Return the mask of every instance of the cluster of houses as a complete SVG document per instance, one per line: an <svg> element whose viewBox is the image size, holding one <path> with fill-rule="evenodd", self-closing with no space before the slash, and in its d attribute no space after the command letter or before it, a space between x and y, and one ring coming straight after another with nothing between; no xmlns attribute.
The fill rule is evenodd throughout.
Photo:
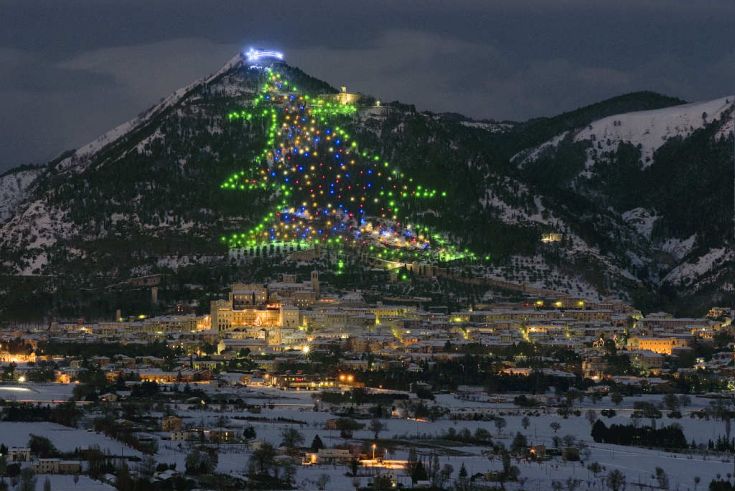
<svg viewBox="0 0 735 491"><path fill-rule="evenodd" d="M315 271L307 281L297 281L296 275L283 275L280 281L263 284L233 284L227 299L212 301L209 315L180 314L157 317L134 316L126 320L118 313L116 321L91 323L78 322L19 327L4 331L0 340L0 363L13 364L17 378L33 367L29 362L40 360L56 361L56 382L72 383L90 362L106 372L111 381L123 374L134 374L138 380L162 383L210 383L223 371L233 371L233 363L247 354L258 367L241 376L237 383L261 384L314 391L358 383L333 376L310 376L280 370L282 366L307 359L313 353L338 350L343 353L339 368L345 374L396 367L411 371L422 371L421 363L462 356L463 346L509 347L523 342L575 350L584 360L577 374L598 380L608 375L604 355L604 346L612 340L619 351L626 352L644 375L657 376L665 370L666 358L687 353L694 341L710 342L717 332L731 329L732 310L714 307L704 318L677 318L664 313L644 315L621 301L596 301L562 296L503 303L491 303L449 313L439 308L425 308L409 299L394 298L390 303L367 303L360 291L326 293ZM8 340L21 337L34 348L43 342L145 344L157 341L178 349L181 355L176 361L149 356L99 356L88 359L47 355L35 349L20 354L2 350ZM733 361L732 351L718 353L705 367L715 370L727 370Z"/></svg>
<svg viewBox="0 0 735 491"><path fill-rule="evenodd" d="M69 460L58 458L43 458L37 457L32 454L31 448L27 447L10 447L5 455L6 463L10 464L17 463L26 463L30 462L32 470L37 474L81 474L83 469L82 461L78 460Z"/></svg>

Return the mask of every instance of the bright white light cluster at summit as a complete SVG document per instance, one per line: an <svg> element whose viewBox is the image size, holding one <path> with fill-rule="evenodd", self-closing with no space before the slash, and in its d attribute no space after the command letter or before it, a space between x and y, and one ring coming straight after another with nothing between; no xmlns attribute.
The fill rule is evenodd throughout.
<svg viewBox="0 0 735 491"><path fill-rule="evenodd" d="M257 49L250 47L245 54L248 62L258 62L264 60L273 59L282 61L284 58L284 54L281 52L270 50L265 50Z"/></svg>

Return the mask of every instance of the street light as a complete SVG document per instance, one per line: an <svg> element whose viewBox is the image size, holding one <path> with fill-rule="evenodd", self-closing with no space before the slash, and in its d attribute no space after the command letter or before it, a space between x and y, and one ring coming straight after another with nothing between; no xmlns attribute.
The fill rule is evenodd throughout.
<svg viewBox="0 0 735 491"><path fill-rule="evenodd" d="M375 461L375 452L377 447L376 443L373 443L372 446L372 460Z"/></svg>

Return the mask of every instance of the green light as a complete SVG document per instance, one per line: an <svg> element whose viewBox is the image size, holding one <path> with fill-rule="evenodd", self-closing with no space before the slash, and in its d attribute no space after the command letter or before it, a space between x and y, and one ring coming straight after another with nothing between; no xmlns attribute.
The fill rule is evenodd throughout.
<svg viewBox="0 0 735 491"><path fill-rule="evenodd" d="M359 204L360 212L367 211L368 225L377 227L379 257L450 259L457 257L469 257L472 253L459 251L438 234L432 234L428 227L415 224L411 232L402 236L400 222L407 217L399 216L396 199L404 200L435 197L438 191L418 186L413 191L402 181L406 176L398 169L387 170L391 164L379 156L360 148L341 125L333 125L331 136L326 121L337 118L339 123L355 115L359 109L353 104L343 104L335 100L333 96L313 96L299 93L286 77L271 68L266 68L265 78L249 108L231 111L226 114L228 121L242 120L254 128L265 127L266 144L252 162L252 168L233 173L219 187L226 190L256 190L269 191L281 200L249 231L233 235L225 239L231 247L259 247L277 242L282 244L304 230L311 231L311 237L300 237L297 244L305 246L328 244L340 248L345 244L359 246L361 239L356 236L331 236L331 232L317 237L309 225L311 217L302 215L290 225L276 218L299 207L321 213L321 209L337 211L337 205L347 204L343 212L356 210L349 203ZM316 189L309 190L305 196L303 180L314 180L314 174L292 166L276 165L278 155L286 155L290 151L297 151L302 154L310 150L290 136L284 139L284 128L291 127L307 134L316 127L330 147L328 154L333 152L338 165L328 165L329 171L338 171L337 182L344 177L350 165L372 168L378 176L373 189L379 197L389 196L389 202L364 194L364 186L337 198L342 201L328 203L326 209ZM392 224L371 223L372 218L380 221L380 217L399 226L394 230ZM338 161L348 155L365 159L358 164L353 160ZM344 262L340 260L337 268L344 269ZM282 182L281 177L288 177L288 183ZM384 240L381 230L389 233ZM441 195L446 198L447 193L442 190ZM295 102L296 98L307 103ZM413 178L407 178L407 182L413 182ZM272 168L278 175L272 175ZM327 153L320 149L319 154Z"/></svg>

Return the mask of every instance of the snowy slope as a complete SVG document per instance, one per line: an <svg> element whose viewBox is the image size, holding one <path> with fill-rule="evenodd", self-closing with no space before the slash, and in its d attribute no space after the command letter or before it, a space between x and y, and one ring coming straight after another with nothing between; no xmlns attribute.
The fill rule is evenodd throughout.
<svg viewBox="0 0 735 491"><path fill-rule="evenodd" d="M731 115L735 104L735 96L728 96L713 100L673 106L660 109L623 113L603 118L573 132L563 132L535 147L521 151L511 159L520 166L538 159L543 154L554 150L560 143L568 138L575 142L591 142L587 154L586 170L582 173L588 177L596 160L617 149L620 143L627 143L640 147L642 164L644 168L652 164L654 152L671 138L680 137L685 138L697 130L715 121L725 118L717 134L717 138L727 137L732 131Z"/></svg>
<svg viewBox="0 0 735 491"><path fill-rule="evenodd" d="M74 268L99 263L108 275L143 274L160 270L174 270L215 257L212 247L202 254L202 245L222 230L250 224L249 209L236 216L201 197L210 195L207 178L215 164L227 170L234 155L239 159L250 152L249 133L226 123L225 116L230 109L246 104L258 85L237 54L216 73L174 92L159 104L75 151L52 168L0 177L0 268L19 275L50 275L72 263ZM520 150L516 164L534 160L575 140L591 144L573 146L580 163L589 158L588 171L621 142L640 143L645 160L671 136L687 136L695 129L730 114L734 100L726 99L640 112L630 112L601 119L581 128L553 123L547 130L531 124L532 139L511 123L462 119L407 109L399 104L361 109L353 126L370 143L416 169L430 161L433 169L452 169L468 183L461 190L469 205L458 213L451 201L445 210L429 210L437 217L462 217L466 212L470 226L486 223L501 234L518 235L526 244L539 242L543 232L561 232L564 243L527 247L491 272L493 277L591 297L628 292L630 288L646 287L669 274L668 281L696 277L724 261L718 256L697 261L691 258L697 238L651 237L663 217L663 209L634 202L620 209L600 209L590 213L567 206L567 200L535 187L535 181L499 165L492 152L476 142L485 138L505 149ZM136 237L135 254L117 259L116 252L128 245L126 237ZM505 247L503 240L475 235L497 249ZM579 125L614 111L604 111L572 124ZM691 267L672 271L685 258ZM668 261L662 267L657 263L659 254ZM158 241L172 248L162 252ZM453 166L439 164L446 158Z"/></svg>
<svg viewBox="0 0 735 491"><path fill-rule="evenodd" d="M635 208L625 212L621 215L624 221L630 225L640 234L650 240L653 228L655 223L660 217L653 213L651 211L641 207Z"/></svg>
<svg viewBox="0 0 735 491"><path fill-rule="evenodd" d="M26 192L43 169L37 168L35 169L22 170L15 172L10 172L0 177L0 224L6 221L14 214L16 207L26 196Z"/></svg>
<svg viewBox="0 0 735 491"><path fill-rule="evenodd" d="M665 282L681 285L696 281L702 281L702 278L717 270L725 263L732 260L734 255L732 251L728 251L725 247L721 247L712 249L701 255L684 262L673 269L664 279Z"/></svg>
<svg viewBox="0 0 735 491"><path fill-rule="evenodd" d="M461 124L467 127L481 129L487 131L491 133L501 133L506 132L513 128L513 124L511 123L492 122L478 121L462 121Z"/></svg>
<svg viewBox="0 0 735 491"><path fill-rule="evenodd" d="M587 127L577 132L574 141L594 141L597 153L605 153L616 150L621 142L631 143L635 146L640 145L643 166L651 165L654 152L669 139L675 137L686 137L696 130L722 117L724 113L732 111L735 95L709 101L676 106L655 110L628 113L607 117L594 122Z"/></svg>
<svg viewBox="0 0 735 491"><path fill-rule="evenodd" d="M92 157L103 148L117 141L137 128L146 123L181 101L193 90L212 81L223 74L243 63L242 56L238 54L232 58L215 73L177 90L167 97L159 104L154 106L138 117L123 123L102 135L93 141L79 148L70 156L63 160L55 168L60 171L69 170L76 172L84 171Z"/></svg>
<svg viewBox="0 0 735 491"><path fill-rule="evenodd" d="M50 172L64 174L82 174L94 162L100 162L99 156L105 148L117 143L125 144L128 136L150 124L154 124L165 112L181 103L195 90L236 69L243 62L239 53L215 73L174 92L160 103L133 119L120 125L78 149L68 157L64 158L53 169L47 168L16 171L0 177L0 245L14 249L12 260L3 257L3 264L21 275L35 275L44 273L54 249L59 242L78 237L83 233L81 227L73 225L68 207L52 205L45 195L36 196L27 192L36 177L45 175ZM123 218L134 226L140 226L138 216L131 215ZM160 222L161 227L173 228L164 216ZM115 224L117 217L113 213L110 217L111 226ZM67 252L74 256L80 252L66 248ZM143 151L133 145L133 150ZM185 228L186 223L177 225ZM158 133L154 133L151 138L155 138Z"/></svg>

